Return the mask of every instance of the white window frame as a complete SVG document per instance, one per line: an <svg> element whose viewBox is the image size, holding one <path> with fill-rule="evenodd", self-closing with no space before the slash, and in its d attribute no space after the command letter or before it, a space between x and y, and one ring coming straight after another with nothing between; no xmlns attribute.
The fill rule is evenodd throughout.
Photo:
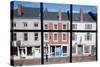
<svg viewBox="0 0 100 67"><path fill-rule="evenodd" d="M62 24L62 30L67 30L67 24ZM63 28L63 25L66 25L66 29Z"/></svg>
<svg viewBox="0 0 100 67"><path fill-rule="evenodd" d="M55 32L53 34L53 41L56 42L58 41L58 34L59 33ZM54 40L54 35L57 34L57 40Z"/></svg>
<svg viewBox="0 0 100 67"><path fill-rule="evenodd" d="M49 28L48 24L44 24L44 29L47 30L50 29ZM45 25L47 25L47 29L45 27Z"/></svg>
<svg viewBox="0 0 100 67"><path fill-rule="evenodd" d="M73 29L75 29L76 31L77 27L77 24L74 24L72 24L72 29ZM74 25L74 28L73 27L73 25Z"/></svg>
<svg viewBox="0 0 100 67"><path fill-rule="evenodd" d="M38 32L35 32L34 35L34 41L37 41L39 40L39 33ZM37 33L38 34L37 38L38 36L37 40L35 40L35 36L36 38L35 34Z"/></svg>
<svg viewBox="0 0 100 67"><path fill-rule="evenodd" d="M23 38L24 41L28 41L28 32L24 32L26 33L23 33ZM24 39L26 37L24 35L27 34L27 40Z"/></svg>
<svg viewBox="0 0 100 67"><path fill-rule="evenodd" d="M28 27L28 23L27 22L23 22L23 26L26 27ZM26 24L26 25L25 26L25 24Z"/></svg>
<svg viewBox="0 0 100 67"><path fill-rule="evenodd" d="M67 34L69 33L63 32L62 33L62 40L63 42L67 42ZM66 40L63 40L64 37L63 34L66 34Z"/></svg>
<svg viewBox="0 0 100 67"><path fill-rule="evenodd" d="M74 32L73 31L72 36L72 40L75 41L77 41L77 37L78 35ZM73 40L73 33L74 33L74 38L76 39Z"/></svg>
<svg viewBox="0 0 100 67"><path fill-rule="evenodd" d="M53 24L53 28L54 30L58 30L58 24L54 23L56 24ZM55 25L57 25L57 29L55 29Z"/></svg>
<svg viewBox="0 0 100 67"><path fill-rule="evenodd" d="M92 30L92 24L85 24L85 29L88 30ZM88 26L89 26L89 27L88 28Z"/></svg>
<svg viewBox="0 0 100 67"><path fill-rule="evenodd" d="M44 34L44 41L47 42L49 41L49 34L50 33L46 32ZM47 34L48 35L47 40L45 38L45 34Z"/></svg>
<svg viewBox="0 0 100 67"><path fill-rule="evenodd" d="M90 33L86 33L85 38L86 41L91 41L92 39L92 34ZM87 36L89 36L89 39L87 39ZM91 39L90 40L90 38L91 38Z"/></svg>
<svg viewBox="0 0 100 67"><path fill-rule="evenodd" d="M39 23L38 22L34 22L34 27L37 28L39 27ZM36 27L35 24L38 24Z"/></svg>

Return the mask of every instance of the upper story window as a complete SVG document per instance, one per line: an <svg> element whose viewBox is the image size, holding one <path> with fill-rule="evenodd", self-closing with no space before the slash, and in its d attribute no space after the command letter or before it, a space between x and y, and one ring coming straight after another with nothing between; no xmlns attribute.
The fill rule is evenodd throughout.
<svg viewBox="0 0 100 67"><path fill-rule="evenodd" d="M54 29L57 29L57 24L54 24Z"/></svg>
<svg viewBox="0 0 100 67"><path fill-rule="evenodd" d="M25 28L26 26L27 28L27 23L25 22L23 22Z"/></svg>
<svg viewBox="0 0 100 67"><path fill-rule="evenodd" d="M77 24L72 24L72 29L77 29Z"/></svg>
<svg viewBox="0 0 100 67"><path fill-rule="evenodd" d="M37 41L38 39L38 33L34 33L34 40Z"/></svg>
<svg viewBox="0 0 100 67"><path fill-rule="evenodd" d="M13 33L13 41L16 41L17 40L17 36L16 33Z"/></svg>
<svg viewBox="0 0 100 67"><path fill-rule="evenodd" d="M85 40L92 40L92 35L88 32L85 36Z"/></svg>
<svg viewBox="0 0 100 67"><path fill-rule="evenodd" d="M66 40L66 33L63 33L63 40Z"/></svg>
<svg viewBox="0 0 100 67"><path fill-rule="evenodd" d="M45 40L48 40L49 37L47 33L45 33Z"/></svg>
<svg viewBox="0 0 100 67"><path fill-rule="evenodd" d="M74 33L72 33L72 40L77 40L77 35Z"/></svg>
<svg viewBox="0 0 100 67"><path fill-rule="evenodd" d="M57 33L54 33L54 40L57 40Z"/></svg>
<svg viewBox="0 0 100 67"><path fill-rule="evenodd" d="M28 39L28 33L24 33L24 41L27 41Z"/></svg>
<svg viewBox="0 0 100 67"><path fill-rule="evenodd" d="M44 29L48 29L48 25L46 23L44 27L46 28Z"/></svg>
<svg viewBox="0 0 100 67"><path fill-rule="evenodd" d="M85 29L92 29L92 24L85 24Z"/></svg>
<svg viewBox="0 0 100 67"><path fill-rule="evenodd" d="M66 24L63 24L63 29L66 30L67 26L66 28Z"/></svg>
<svg viewBox="0 0 100 67"><path fill-rule="evenodd" d="M34 27L38 27L38 23L34 23Z"/></svg>

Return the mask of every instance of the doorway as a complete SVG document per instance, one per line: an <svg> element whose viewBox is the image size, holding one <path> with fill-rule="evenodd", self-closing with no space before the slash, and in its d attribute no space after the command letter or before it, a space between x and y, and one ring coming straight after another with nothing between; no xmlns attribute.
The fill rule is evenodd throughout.
<svg viewBox="0 0 100 67"><path fill-rule="evenodd" d="M83 55L83 45L78 45L78 55Z"/></svg>

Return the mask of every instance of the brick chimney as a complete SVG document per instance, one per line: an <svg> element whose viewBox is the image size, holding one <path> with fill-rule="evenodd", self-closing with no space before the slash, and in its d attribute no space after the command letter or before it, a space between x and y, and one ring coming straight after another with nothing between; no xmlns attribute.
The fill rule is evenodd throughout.
<svg viewBox="0 0 100 67"><path fill-rule="evenodd" d="M18 5L18 16L21 16L22 14L22 7L19 3Z"/></svg>
<svg viewBox="0 0 100 67"><path fill-rule="evenodd" d="M59 8L58 14L58 18L60 22L62 19L62 15L61 8Z"/></svg>
<svg viewBox="0 0 100 67"><path fill-rule="evenodd" d="M83 9L81 7L80 12L80 22L83 22Z"/></svg>

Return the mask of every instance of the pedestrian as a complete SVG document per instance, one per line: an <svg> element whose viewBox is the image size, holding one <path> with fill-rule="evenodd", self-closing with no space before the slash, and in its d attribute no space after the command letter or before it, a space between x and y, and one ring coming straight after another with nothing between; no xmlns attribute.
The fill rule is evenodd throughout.
<svg viewBox="0 0 100 67"><path fill-rule="evenodd" d="M48 61L48 51L46 47L45 52L45 59L47 63Z"/></svg>

